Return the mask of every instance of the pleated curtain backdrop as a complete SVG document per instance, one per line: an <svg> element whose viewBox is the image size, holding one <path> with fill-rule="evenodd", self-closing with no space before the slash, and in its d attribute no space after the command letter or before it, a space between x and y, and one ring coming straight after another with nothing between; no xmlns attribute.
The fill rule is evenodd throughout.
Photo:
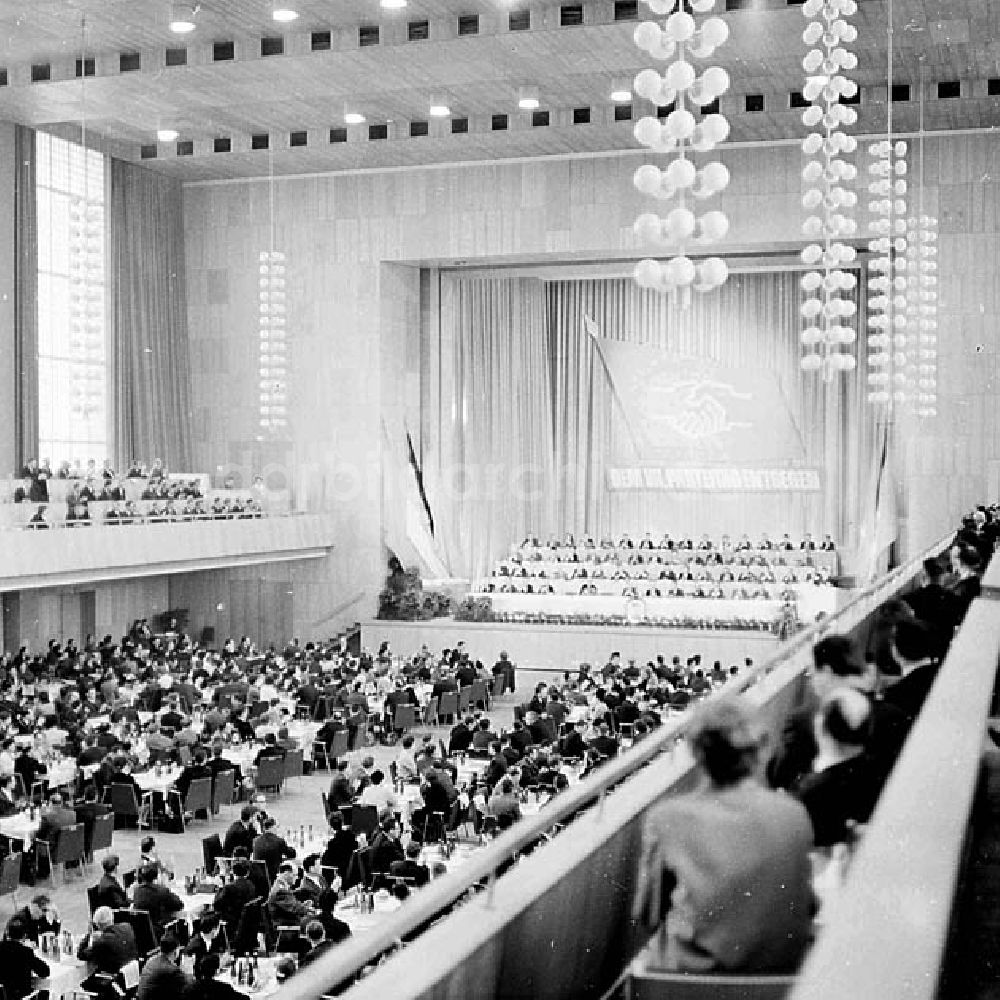
<svg viewBox="0 0 1000 1000"><path fill-rule="evenodd" d="M628 278L549 282L546 287L548 328L551 350L557 502L556 518L565 530L598 534L628 532L740 533L829 532L842 543L855 544L862 512L858 503L874 442L874 422L864 403L865 357L861 356L857 370L829 383L799 370L800 293L798 272L735 273L717 293L695 297L684 309L674 299L640 289ZM804 438L807 464L821 470L825 487L821 494L750 494L658 492L610 492L606 487L606 471L612 455L621 450L623 425L608 375L583 324L588 315L605 338L642 344L691 357L702 357L729 365L761 367L776 375Z"/></svg>
<svg viewBox="0 0 1000 1000"><path fill-rule="evenodd" d="M38 342L38 252L35 135L34 130L18 125L15 129L15 155L14 282L14 352L16 377L14 387L15 457L19 469L32 457L38 458L39 432Z"/></svg>
<svg viewBox="0 0 1000 1000"><path fill-rule="evenodd" d="M440 554L453 575L473 579L484 574L515 538L534 532L555 531L551 398L543 284L536 279L461 279L445 276L442 281L442 320L454 351L452 384L443 388L442 462L424 473L428 496L433 511Z"/></svg>
<svg viewBox="0 0 1000 1000"><path fill-rule="evenodd" d="M112 433L116 460L122 468L133 459L149 461L158 456L174 471L192 471L192 423L190 405L190 366L184 262L182 194L179 182L112 158L109 183L111 335Z"/></svg>
<svg viewBox="0 0 1000 1000"><path fill-rule="evenodd" d="M727 534L831 533L844 548L852 548L871 530L874 460L881 434L865 397L866 357L863 343L857 346L858 368L829 383L800 371L800 273L793 271L735 273L717 293L698 296L684 309L673 299L642 290L626 277L544 282L534 278L466 278L443 274L441 304L443 343L451 343L452 375L442 397L442 464L427 478L441 556L455 576L481 576L514 540L529 534L652 532ZM592 318L601 336L731 365L764 368L775 375L804 439L807 465L821 471L824 489L818 494L677 492L667 491L614 492L607 488L606 475L616 453L625 450L627 432L608 374L583 323ZM531 467L531 491L518 487L517 472ZM859 285L859 316L865 312L863 273Z"/></svg>

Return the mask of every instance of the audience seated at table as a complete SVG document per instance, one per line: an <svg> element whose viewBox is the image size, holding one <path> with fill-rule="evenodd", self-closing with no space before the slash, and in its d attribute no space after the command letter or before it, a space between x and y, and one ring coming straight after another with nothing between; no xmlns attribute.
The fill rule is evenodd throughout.
<svg viewBox="0 0 1000 1000"><path fill-rule="evenodd" d="M7 1000L22 1000L34 991L34 980L47 978L50 970L49 964L34 953L26 925L12 920L8 924L4 939L0 940L0 982Z"/></svg>
<svg viewBox="0 0 1000 1000"><path fill-rule="evenodd" d="M134 931L128 923L115 923L114 918L113 907L102 904L95 909L90 932L82 938L77 951L77 957L88 964L91 972L113 975L118 972L128 963L138 958L138 954Z"/></svg>

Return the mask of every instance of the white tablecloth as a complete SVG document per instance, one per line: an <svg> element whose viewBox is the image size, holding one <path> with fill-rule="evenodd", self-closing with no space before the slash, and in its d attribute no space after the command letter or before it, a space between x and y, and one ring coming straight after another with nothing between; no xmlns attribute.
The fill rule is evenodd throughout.
<svg viewBox="0 0 1000 1000"><path fill-rule="evenodd" d="M781 615L782 601L709 599L705 598L644 598L637 600L611 596L504 594L489 594L494 612L509 614L588 615L621 616L638 621L656 618L687 618L712 620L749 619L770 621Z"/></svg>
<svg viewBox="0 0 1000 1000"><path fill-rule="evenodd" d="M171 788L181 773L181 769L177 767L163 768L162 774L157 774L154 769L132 775L142 791L155 791L164 792Z"/></svg>
<svg viewBox="0 0 1000 1000"><path fill-rule="evenodd" d="M10 816L0 819L0 834L12 839L22 840L26 842L32 841L40 826L40 817L30 821L26 812L20 812Z"/></svg>

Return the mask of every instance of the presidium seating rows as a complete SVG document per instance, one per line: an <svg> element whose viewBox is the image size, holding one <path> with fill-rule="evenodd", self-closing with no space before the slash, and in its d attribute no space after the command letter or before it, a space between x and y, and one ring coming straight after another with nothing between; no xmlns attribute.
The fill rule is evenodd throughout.
<svg viewBox="0 0 1000 1000"><path fill-rule="evenodd" d="M629 623L678 626L703 621L726 623L720 627L774 628L791 607L799 619L807 622L837 609L837 594L834 586L839 568L838 554L827 537L821 550L808 535L796 548L787 535L776 544L765 538L755 545L746 536L734 545L726 536L718 543L704 537L696 544L690 539L672 540L667 536L658 544L648 537L637 544L631 540L573 543L530 539L512 548L510 554L474 585L473 597L489 599L495 619L509 621L523 620L580 623L622 620Z"/></svg>

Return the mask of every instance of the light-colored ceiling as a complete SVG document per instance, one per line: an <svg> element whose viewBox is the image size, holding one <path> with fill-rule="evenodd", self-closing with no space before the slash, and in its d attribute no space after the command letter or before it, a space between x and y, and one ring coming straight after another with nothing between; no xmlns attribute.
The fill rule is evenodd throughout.
<svg viewBox="0 0 1000 1000"><path fill-rule="evenodd" d="M204 0L195 33L181 37L168 31L169 0L0 0L0 67L6 68L8 84L0 89L0 117L66 133L82 128L115 154L191 180L286 173L616 150L634 147L631 122L616 121L609 95L615 77L629 78L649 62L632 43L633 22L615 22L613 0L583 0L584 25L560 27L560 4L485 0L413 0L403 11L382 11L375 0L296 0L299 19L283 28L272 21L267 0ZM920 83L924 79L925 125L930 130L1000 126L1000 98L987 95L987 79L1000 77L1000 0L894 0L894 81L912 84L912 100L893 106L898 130L917 129ZM783 0L747 0L748 8L725 13L731 36L714 61L728 68L733 86L721 103L736 142L796 138L804 133L798 112L788 109L788 92L802 89L803 11ZM859 132L884 129L886 108L887 0L861 0L854 22L858 28L856 79L862 87ZM454 115L469 118L467 133L452 134L450 120L430 121L428 136L410 137L410 122L427 120L431 96L447 101ZM349 128L346 143L329 141L348 107L365 113L368 123L388 123L388 139L369 140L368 124ZM534 125L531 115L517 110L518 87L536 85L550 124ZM175 143L156 145L155 131L174 127L192 146L189 155L178 156ZM479 35L458 37L457 19L465 14L479 14ZM531 30L509 31L511 9L531 9ZM358 28L379 24L381 44L359 47ZM937 82L961 80L962 98L938 99ZM407 41L407 23L428 20L430 40ZM283 54L261 56L261 37L284 36ZM234 41L234 60L214 62L213 42ZM746 114L744 96L764 93L765 112ZM167 48L186 48L187 66L166 66ZM81 54L95 61L95 75L82 80L75 75ZM121 73L120 55L138 52L140 69ZM313 32L330 32L330 50L313 52ZM251 135L269 133L270 152L251 149ZM590 124L572 124L573 108L590 107ZM290 132L306 131L306 146L289 147ZM32 83L32 68L45 65L51 79ZM497 112L511 116L506 131L492 129ZM230 152L215 152L215 139L229 138ZM650 110L637 100L635 117Z"/></svg>

